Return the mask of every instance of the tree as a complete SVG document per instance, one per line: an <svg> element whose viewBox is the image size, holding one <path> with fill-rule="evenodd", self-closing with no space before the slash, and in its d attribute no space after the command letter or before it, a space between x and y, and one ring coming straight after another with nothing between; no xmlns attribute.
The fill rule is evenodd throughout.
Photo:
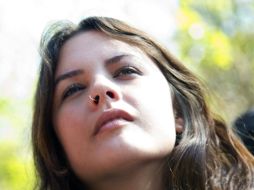
<svg viewBox="0 0 254 190"><path fill-rule="evenodd" d="M179 29L176 33L176 40L179 45L181 59L195 72L200 76L221 101L219 105L215 106L216 111L221 113L225 112L227 121L231 122L239 115L246 110L254 106L254 56L253 52L254 48L254 2L246 0L228 0L224 1L218 0L209 1L197 0L180 0L178 16Z"/></svg>

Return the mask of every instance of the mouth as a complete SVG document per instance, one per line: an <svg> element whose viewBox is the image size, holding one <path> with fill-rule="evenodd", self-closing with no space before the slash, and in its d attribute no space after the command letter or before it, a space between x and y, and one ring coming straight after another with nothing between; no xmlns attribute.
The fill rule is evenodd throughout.
<svg viewBox="0 0 254 190"><path fill-rule="evenodd" d="M107 130L121 127L125 125L129 122L132 122L134 119L132 115L127 112L123 110L117 109L110 109L105 111L104 111L98 119L96 123L94 131L94 135L96 135L101 132L105 130Z"/></svg>

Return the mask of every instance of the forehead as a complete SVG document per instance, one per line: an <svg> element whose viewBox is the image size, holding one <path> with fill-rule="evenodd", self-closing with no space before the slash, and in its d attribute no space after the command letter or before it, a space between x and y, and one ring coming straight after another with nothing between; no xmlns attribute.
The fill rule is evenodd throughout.
<svg viewBox="0 0 254 190"><path fill-rule="evenodd" d="M90 54L92 56L96 55L96 57L104 58L106 55L106 57L111 53L119 53L123 52L132 54L136 55L141 54L145 54L140 49L125 42L110 37L103 33L95 31L90 31L86 32L80 33L70 39L65 43L61 49L60 53L60 57L68 58L72 56L74 57L80 54L84 55L89 58Z"/></svg>
<svg viewBox="0 0 254 190"><path fill-rule="evenodd" d="M63 46L60 51L58 67L58 73L60 73L70 69L69 67L81 62L92 63L96 62L100 62L109 58L115 56L123 54L127 54L132 55L140 59L146 59L148 58L144 52L139 48L122 41L113 38L106 35L101 32L95 31L88 31L77 34L68 40L66 42Z"/></svg>

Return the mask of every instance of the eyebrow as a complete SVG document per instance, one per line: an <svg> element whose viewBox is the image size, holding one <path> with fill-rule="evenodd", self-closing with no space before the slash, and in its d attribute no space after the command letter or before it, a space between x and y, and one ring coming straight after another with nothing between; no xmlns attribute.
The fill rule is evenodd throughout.
<svg viewBox="0 0 254 190"><path fill-rule="evenodd" d="M84 71L80 69L71 71L68 72L63 74L56 78L55 82L55 86L61 81L67 79L68 78L72 78L73 77L84 73Z"/></svg>
<svg viewBox="0 0 254 190"><path fill-rule="evenodd" d="M121 61L121 60L126 57L130 57L133 55L127 54L123 54L114 56L113 57L106 60L105 63L106 66L113 64L114 64Z"/></svg>
<svg viewBox="0 0 254 190"><path fill-rule="evenodd" d="M80 69L76 70L75 70L67 72L63 74L56 78L55 82L55 86L61 81L65 80L66 79L71 78L84 73L84 70ZM105 65L108 66L112 64L114 64L121 61L123 58L132 56L133 55L125 54L120 54L122 55L117 55L110 58L106 60L105 61Z"/></svg>

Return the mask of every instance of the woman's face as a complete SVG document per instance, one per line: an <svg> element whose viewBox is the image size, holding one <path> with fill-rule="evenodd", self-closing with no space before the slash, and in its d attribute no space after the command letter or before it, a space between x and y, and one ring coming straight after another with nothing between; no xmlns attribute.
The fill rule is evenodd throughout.
<svg viewBox="0 0 254 190"><path fill-rule="evenodd" d="M138 48L95 31L89 31L77 35L68 40L61 49L55 78L56 88L54 97L53 120L56 133L63 147L70 164L75 173L81 178L88 181L93 181L103 176L127 170L147 162L160 162L170 153L174 146L175 142L175 124L173 113L171 94L167 81L161 72L151 59L142 51Z"/></svg>

